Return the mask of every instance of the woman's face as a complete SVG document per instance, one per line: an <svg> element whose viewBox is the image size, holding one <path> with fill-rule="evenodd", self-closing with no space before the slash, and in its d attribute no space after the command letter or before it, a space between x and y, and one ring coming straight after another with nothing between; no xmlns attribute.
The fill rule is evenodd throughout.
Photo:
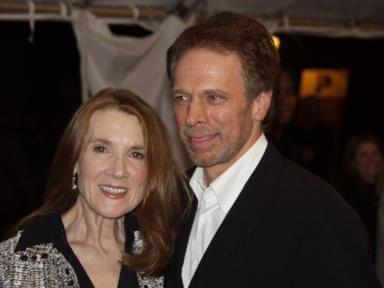
<svg viewBox="0 0 384 288"><path fill-rule="evenodd" d="M363 141L359 146L356 152L355 162L357 170L360 176L365 181L372 184L375 182L376 178L379 174L382 163L382 156L379 148L375 142L369 141Z"/></svg>
<svg viewBox="0 0 384 288"><path fill-rule="evenodd" d="M277 96L277 104L278 108L277 119L278 123L284 125L291 123L293 120L297 103L297 97L295 93L294 86L292 80L289 75L285 72L283 72L280 79L280 90Z"/></svg>
<svg viewBox="0 0 384 288"><path fill-rule="evenodd" d="M97 111L91 117L86 137L78 162L76 163L75 170L78 174L79 200L86 211L92 212L106 218L118 218L133 210L140 204L143 199L147 175L145 148L142 128L136 116L128 114L116 109L111 108Z"/></svg>

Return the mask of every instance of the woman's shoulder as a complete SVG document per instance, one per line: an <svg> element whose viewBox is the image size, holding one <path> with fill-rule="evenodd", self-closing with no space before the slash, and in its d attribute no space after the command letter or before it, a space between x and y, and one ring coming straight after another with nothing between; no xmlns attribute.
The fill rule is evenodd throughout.
<svg viewBox="0 0 384 288"><path fill-rule="evenodd" d="M5 240L0 243L0 263L2 263L4 262L6 258L12 257L15 252L16 247L18 243L22 233L22 231L18 231L15 236L12 237Z"/></svg>
<svg viewBox="0 0 384 288"><path fill-rule="evenodd" d="M21 236L21 231L19 231L16 235L0 243L0 287L6 287L5 284L7 282L7 278L10 271L10 267L14 266L15 261L16 257L16 253L15 252L17 244Z"/></svg>
<svg viewBox="0 0 384 288"><path fill-rule="evenodd" d="M51 237L45 237L36 232L43 230L50 230L50 227L44 226L36 228L37 224L42 225L41 218L29 224L22 228L24 229L17 232L15 236L0 243L0 287L13 287L11 283L16 279L21 283L23 287L40 287L42 279L50 285L43 287L80 287L77 277L73 268L55 244L50 241Z"/></svg>

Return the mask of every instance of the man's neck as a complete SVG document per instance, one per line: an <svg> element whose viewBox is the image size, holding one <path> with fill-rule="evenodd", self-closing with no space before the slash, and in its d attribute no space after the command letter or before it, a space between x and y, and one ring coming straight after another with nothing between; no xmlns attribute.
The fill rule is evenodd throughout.
<svg viewBox="0 0 384 288"><path fill-rule="evenodd" d="M229 160L209 167L204 167L203 169L205 182L207 186L211 183L218 177L234 164L237 161L255 144L262 134L262 132L258 132L256 136L251 138L240 150L236 155Z"/></svg>

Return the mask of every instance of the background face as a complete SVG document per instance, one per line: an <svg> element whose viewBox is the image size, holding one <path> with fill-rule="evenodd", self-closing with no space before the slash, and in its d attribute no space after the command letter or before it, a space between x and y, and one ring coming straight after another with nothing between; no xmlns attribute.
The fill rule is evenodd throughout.
<svg viewBox="0 0 384 288"><path fill-rule="evenodd" d="M297 97L295 93L294 86L292 80L286 72L282 72L280 80L280 88L279 93L277 96L277 115L276 115L278 123L283 125L291 123L293 120L297 101Z"/></svg>
<svg viewBox="0 0 384 288"><path fill-rule="evenodd" d="M122 216L136 208L142 202L147 176L145 146L142 129L137 117L115 109L98 110L92 115L85 143L76 168L78 175L78 181L80 194L78 200L84 207L86 211L108 218L117 218Z"/></svg>
<svg viewBox="0 0 384 288"><path fill-rule="evenodd" d="M356 152L356 156L355 160L357 170L360 176L367 182L373 184L380 171L382 163L382 156L379 148L376 143L369 141L365 141L360 144Z"/></svg>
<svg viewBox="0 0 384 288"><path fill-rule="evenodd" d="M256 131L260 132L260 127L252 119L251 103L248 103L242 75L242 67L238 56L234 54L222 54L206 49L192 49L182 57L176 67L175 82L173 89L174 106L181 137L193 161L199 166L210 167L217 165L222 165L224 169L228 167L246 151L254 142L256 138Z"/></svg>

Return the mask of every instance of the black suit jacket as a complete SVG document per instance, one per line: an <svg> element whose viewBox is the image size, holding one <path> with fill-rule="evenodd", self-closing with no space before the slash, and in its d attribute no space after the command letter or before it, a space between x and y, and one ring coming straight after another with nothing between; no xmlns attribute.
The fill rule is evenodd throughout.
<svg viewBox="0 0 384 288"><path fill-rule="evenodd" d="M338 193L323 181L285 159L269 144L263 157L221 225L207 249L190 283L190 288L259 287L270 287L283 288L287 287L304 288L361 287L367 288L380 287L371 262L370 250L365 231L356 213L339 197ZM186 247L195 211L194 207L181 228L174 255L165 277L165 288L182 288L181 271Z"/></svg>

